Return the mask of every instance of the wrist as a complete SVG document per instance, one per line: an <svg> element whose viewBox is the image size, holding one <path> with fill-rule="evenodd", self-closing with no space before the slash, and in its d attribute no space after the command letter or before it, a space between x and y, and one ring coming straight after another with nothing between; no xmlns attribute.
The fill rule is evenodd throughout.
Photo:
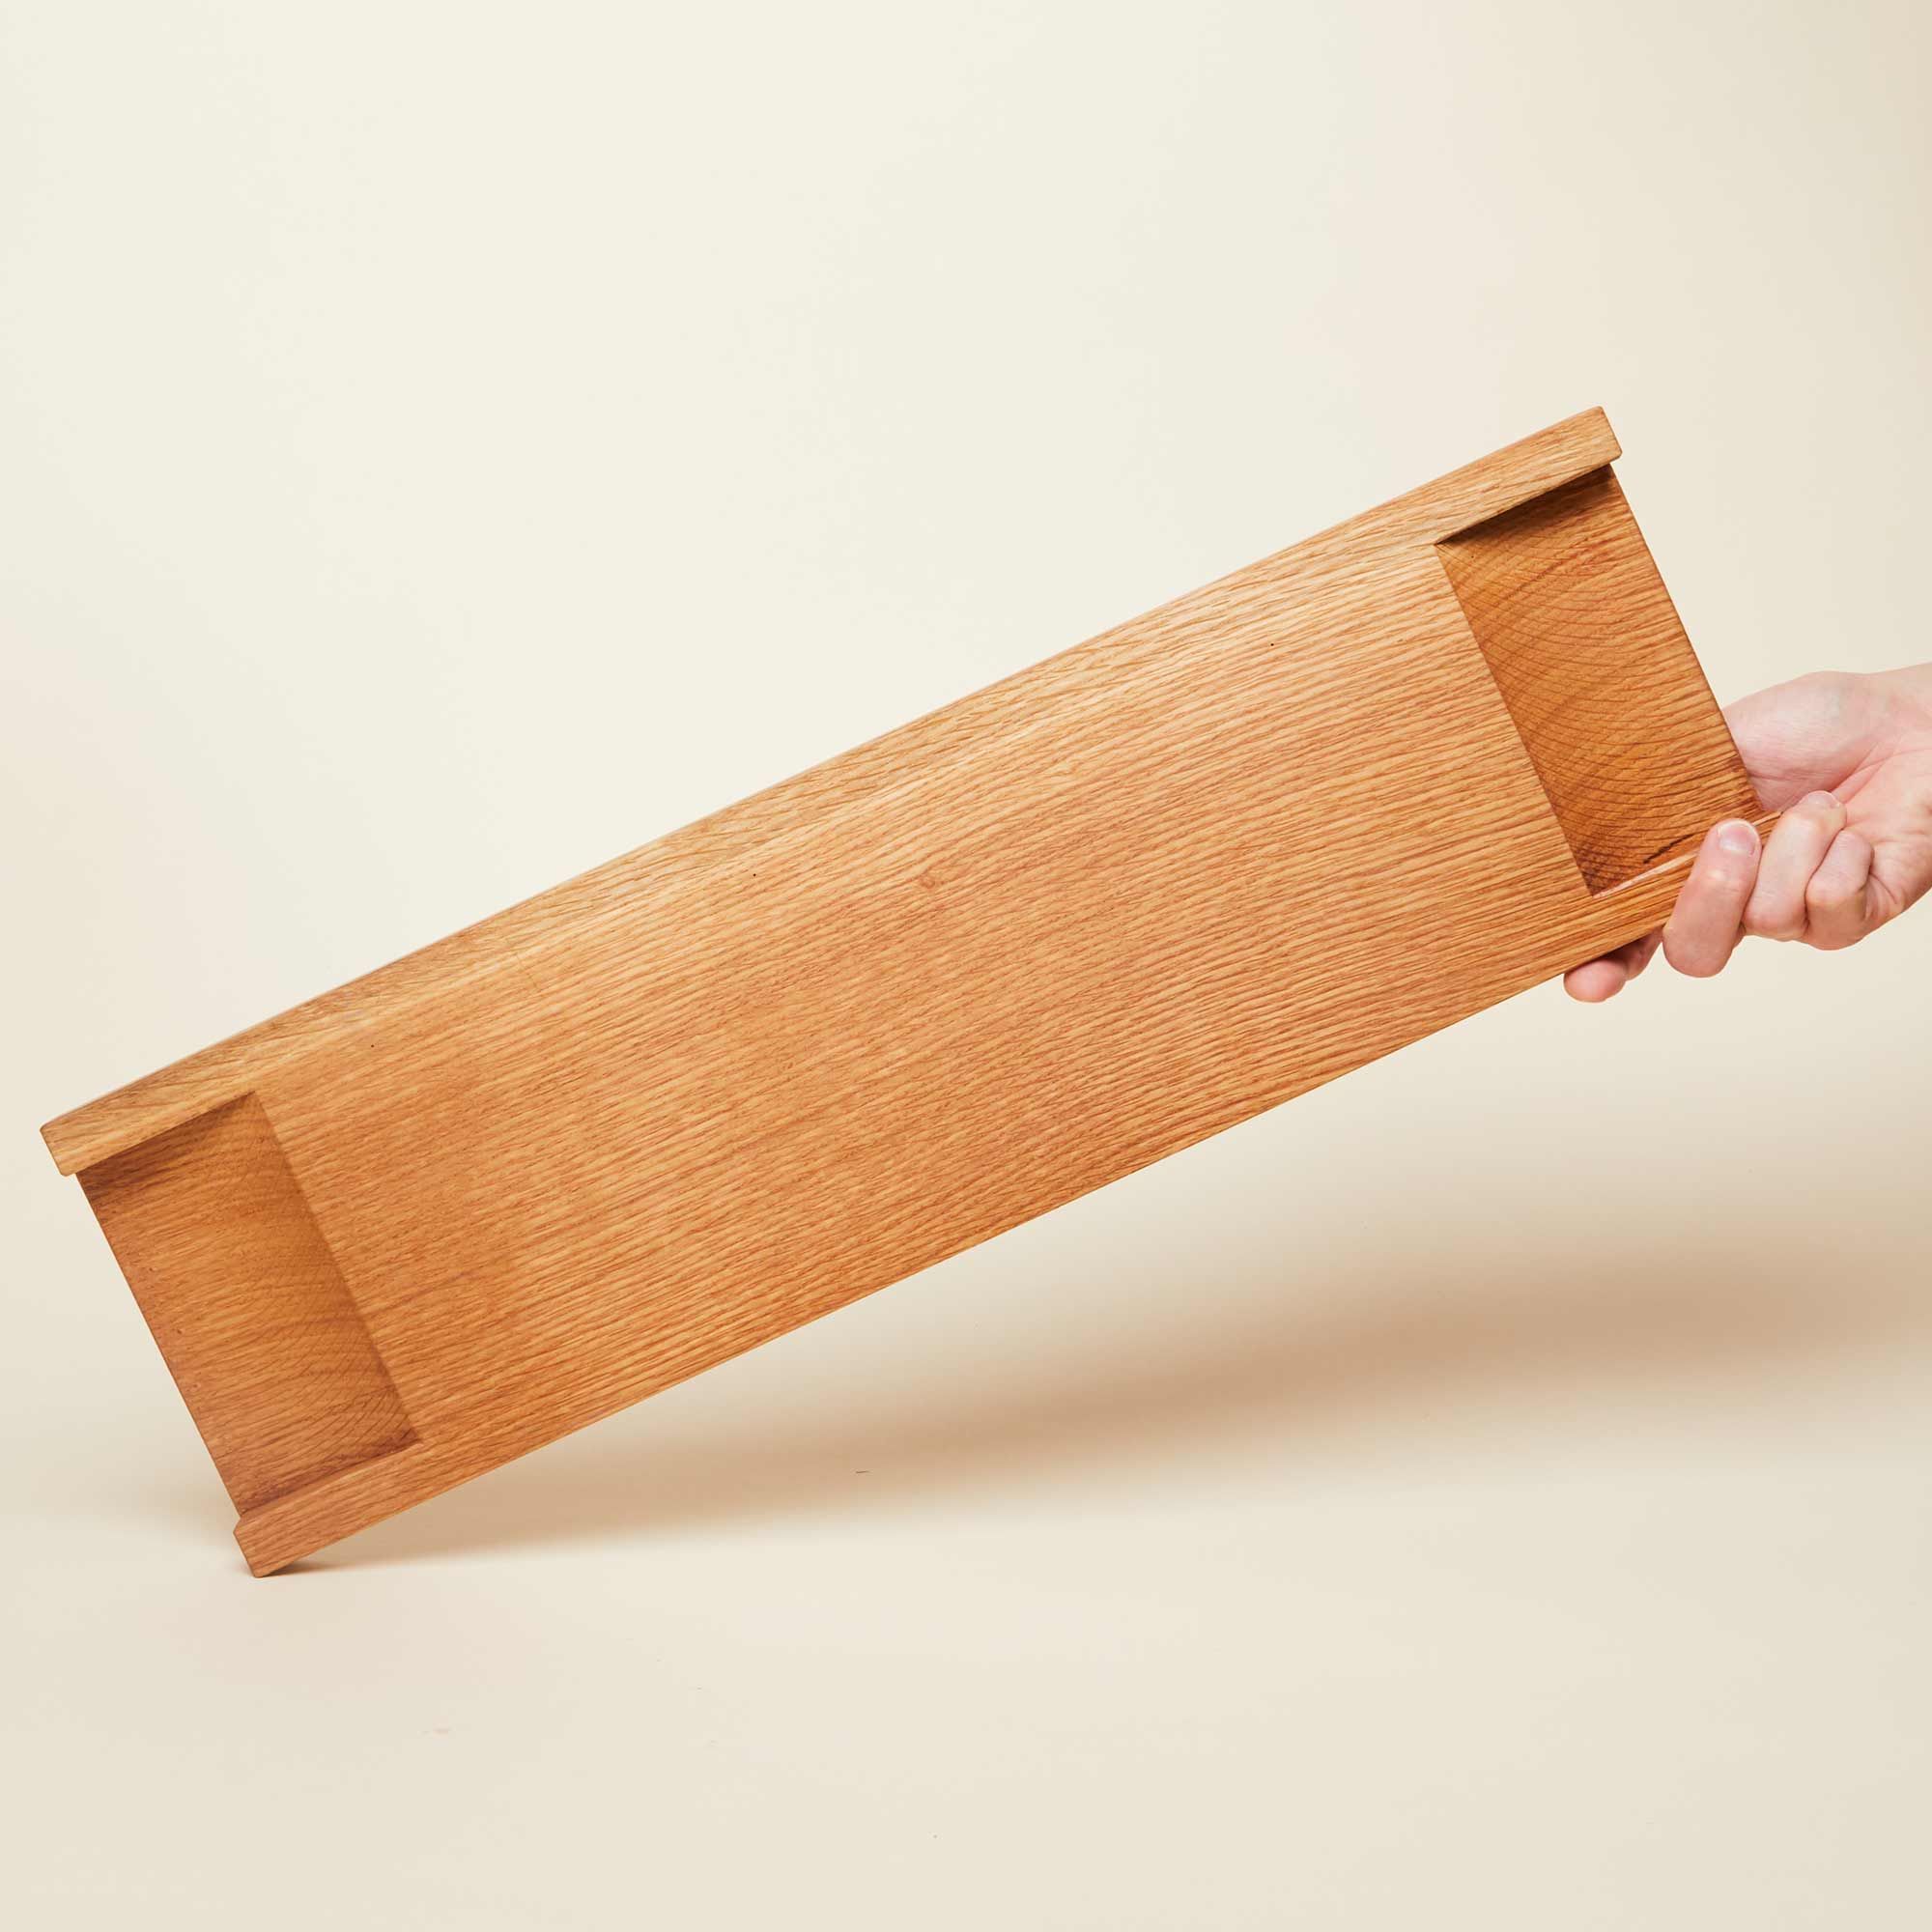
<svg viewBox="0 0 1932 1932"><path fill-rule="evenodd" d="M1932 746L1932 664L1921 664L1868 675L1863 681L1871 686L1879 714L1874 718L1874 733L1888 753Z"/></svg>

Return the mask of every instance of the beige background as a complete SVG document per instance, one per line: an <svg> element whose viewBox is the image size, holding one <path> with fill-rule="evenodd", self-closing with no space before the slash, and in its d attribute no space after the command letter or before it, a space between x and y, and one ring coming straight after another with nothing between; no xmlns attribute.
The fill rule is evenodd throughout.
<svg viewBox="0 0 1932 1932"><path fill-rule="evenodd" d="M1600 1012L1542 989L267 1582L242 1572L225 1501L83 1203L33 1136L48 1115L1544 423L1601 400L1629 446L1623 479L1720 694L1825 665L1875 668L1926 655L1927 27L1914 6L1058 7L108 6L0 4L0 622L6 995L3 1877L25 1925L735 1926L1886 1928L1922 1925L1932 1751L1932 1240L1926 1194L1932 913L1840 959L1756 947L1715 985L1655 976Z"/></svg>

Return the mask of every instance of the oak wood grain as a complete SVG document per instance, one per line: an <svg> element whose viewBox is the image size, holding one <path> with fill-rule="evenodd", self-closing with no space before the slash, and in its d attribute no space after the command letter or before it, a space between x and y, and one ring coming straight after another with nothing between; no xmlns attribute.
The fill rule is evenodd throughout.
<svg viewBox="0 0 1932 1932"><path fill-rule="evenodd" d="M84 1171L82 1184L238 1510L242 1512L402 1448L413 1439L408 1416L285 1160L260 1101L251 1094L218 1107Z"/></svg>
<svg viewBox="0 0 1932 1932"><path fill-rule="evenodd" d="M1596 475L1619 453L1601 412L1589 412L1298 545L50 1123L45 1136L63 1170L90 1174L245 1097L256 1107L407 1423L408 1439L350 1437L342 1466L248 1485L237 1536L262 1573L1257 1113L1650 927L1674 896L1687 849L1722 800L1749 800L1748 783L1615 485L1592 482L1513 528L1493 521ZM261 1217L246 1207L249 1169L215 1143L184 1186L194 1205L163 1228L102 1212L143 1302L245 1295ZM299 1383L237 1376L246 1403L301 1404ZM191 1407L229 1401L218 1360L183 1381ZM1612 693L1620 755L1602 754Z"/></svg>
<svg viewBox="0 0 1932 1932"><path fill-rule="evenodd" d="M1758 805L1721 718L1709 701L1688 639L1613 473L1605 468L1444 540L1438 551L1465 614L1591 890L1604 890L1666 858L1690 854L1707 825L1728 815L1752 816Z"/></svg>

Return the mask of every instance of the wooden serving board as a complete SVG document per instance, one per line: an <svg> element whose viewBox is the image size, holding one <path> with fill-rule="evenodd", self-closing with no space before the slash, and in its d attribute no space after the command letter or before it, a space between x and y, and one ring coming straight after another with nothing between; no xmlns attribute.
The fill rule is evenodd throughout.
<svg viewBox="0 0 1932 1932"><path fill-rule="evenodd" d="M262 1574L1329 1079L1656 925L1706 827L1727 813L1767 822L1610 469L1619 450L1600 411L1553 427L80 1109L43 1130L62 1171L77 1174L235 1503L247 1563Z"/></svg>

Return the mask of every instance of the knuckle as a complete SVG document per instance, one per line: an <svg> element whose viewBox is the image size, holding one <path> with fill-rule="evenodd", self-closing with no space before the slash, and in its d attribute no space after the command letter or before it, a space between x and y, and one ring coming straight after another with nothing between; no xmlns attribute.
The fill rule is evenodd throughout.
<svg viewBox="0 0 1932 1932"><path fill-rule="evenodd" d="M1790 941L1802 936L1806 923L1804 908L1793 909L1771 903L1761 905L1754 901L1747 910L1743 927L1747 934L1776 941Z"/></svg>

